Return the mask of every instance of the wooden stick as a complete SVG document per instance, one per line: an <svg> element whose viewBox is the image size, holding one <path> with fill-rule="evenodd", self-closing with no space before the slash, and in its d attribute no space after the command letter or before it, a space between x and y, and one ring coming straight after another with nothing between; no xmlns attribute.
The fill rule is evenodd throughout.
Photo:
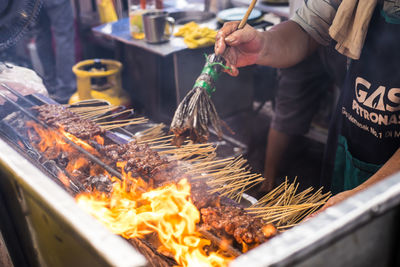
<svg viewBox="0 0 400 267"><path fill-rule="evenodd" d="M244 16L240 22L240 23L237 29L238 29L238 30L243 28L247 22L247 20L253 9L257 1L258 0L252 0L252 1Z"/></svg>
<svg viewBox="0 0 400 267"><path fill-rule="evenodd" d="M226 249L227 252L231 255L235 257L237 257L241 255L241 252L229 245L227 246L222 246L222 240L221 240L204 229L198 226L197 231L201 234L206 238L218 245L221 248Z"/></svg>
<svg viewBox="0 0 400 267"><path fill-rule="evenodd" d="M115 124L128 122L143 121L147 122L148 120L147 118L141 117L139 118L134 118L121 120L117 120L111 121L102 122L96 123L99 125Z"/></svg>
<svg viewBox="0 0 400 267"><path fill-rule="evenodd" d="M134 110L133 109L130 109L116 113L104 116L99 117L92 120L95 121L96 123L96 121L104 119L115 116L121 115L125 113L130 113Z"/></svg>
<svg viewBox="0 0 400 267"><path fill-rule="evenodd" d="M133 121L131 122L118 124L112 125L100 126L102 129L109 130L117 128L119 128L130 125L145 123L147 121Z"/></svg>
<svg viewBox="0 0 400 267"><path fill-rule="evenodd" d="M190 141L187 141L179 148L169 145L173 135L165 135L162 130L164 126L161 124L143 131L143 136L147 136L147 138L137 137L133 135L141 144L147 144L154 149L157 149L160 154L172 159L176 159L190 164L179 166L193 179L205 179L205 181L210 188L209 193L217 192L222 196L228 197L238 202L240 201L245 191L255 186L265 179L259 174L252 173L246 159L242 157L219 159L216 158L215 146L208 144L194 144ZM296 181L289 183L286 177L286 181L260 199L257 203L246 210L249 214L265 219L266 221L275 223L278 228L283 230L295 226L304 218L316 210L328 200L330 194L322 194L322 188L312 193L313 188L309 188L301 192L297 192L299 185ZM119 120L97 123L104 129L111 129L139 123L146 122L146 118L129 119ZM70 108L86 118L91 118L118 107L84 107L80 108ZM115 114L107 115L93 119L94 122L133 111L131 110L126 110ZM244 22L248 19L244 17ZM247 15L252 11L250 10Z"/></svg>
<svg viewBox="0 0 400 267"><path fill-rule="evenodd" d="M166 135L164 131L165 126L166 128L165 124L161 123L140 132L136 135L135 136L137 140L142 142L156 138L158 138L165 137ZM172 139L173 138L169 139L172 140Z"/></svg>

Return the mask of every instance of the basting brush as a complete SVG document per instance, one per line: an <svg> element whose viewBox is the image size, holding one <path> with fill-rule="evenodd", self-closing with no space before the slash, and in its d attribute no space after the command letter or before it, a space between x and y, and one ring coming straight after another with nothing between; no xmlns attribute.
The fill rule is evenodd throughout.
<svg viewBox="0 0 400 267"><path fill-rule="evenodd" d="M222 134L221 124L225 126L229 129L221 120L211 99L211 93L215 91L215 84L222 70L227 68L224 64L224 60L222 56L212 54L207 57L206 63L200 75L197 79L192 89L187 94L178 106L170 126L170 131L174 133L173 144L179 147L185 140L188 136L194 143L202 143L207 141L209 136L209 124L213 127L219 138L221 138ZM246 13L242 19L237 29L238 30L244 27L251 12L256 4L257 0L252 0L252 1Z"/></svg>

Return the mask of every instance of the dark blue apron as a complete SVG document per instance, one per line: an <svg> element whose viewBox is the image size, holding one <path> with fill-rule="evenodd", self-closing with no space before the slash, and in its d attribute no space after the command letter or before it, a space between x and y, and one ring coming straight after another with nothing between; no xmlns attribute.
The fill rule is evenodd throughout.
<svg viewBox="0 0 400 267"><path fill-rule="evenodd" d="M325 163L322 174L322 185L330 187L333 193L352 189L364 182L380 168L395 152L400 146L400 24L394 23L388 19L381 6L377 6L370 23L365 43L359 60L352 61L350 65L330 131L325 156Z"/></svg>

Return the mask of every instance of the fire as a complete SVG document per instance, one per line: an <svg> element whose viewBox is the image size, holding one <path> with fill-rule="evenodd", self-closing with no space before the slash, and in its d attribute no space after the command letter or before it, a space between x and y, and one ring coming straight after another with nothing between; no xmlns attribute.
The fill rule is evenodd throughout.
<svg viewBox="0 0 400 267"><path fill-rule="evenodd" d="M98 135L94 136L94 140L99 144L102 145L104 145L104 138Z"/></svg>
<svg viewBox="0 0 400 267"><path fill-rule="evenodd" d="M68 177L62 172L61 171L58 173L58 177L61 182L67 187L71 186L70 185L70 181Z"/></svg>
<svg viewBox="0 0 400 267"><path fill-rule="evenodd" d="M70 151L74 150L63 137L63 136L70 141L78 145L94 155L98 155L98 151L86 142L65 131L61 128L59 128L57 133L55 129L52 131L45 129L32 121L26 122L26 126L34 129L34 130L40 137L39 143L37 145L39 149L43 152L49 149L54 149L58 154L62 151ZM95 138L104 144L104 139L99 136Z"/></svg>
<svg viewBox="0 0 400 267"><path fill-rule="evenodd" d="M66 170L70 173L71 173L75 170L79 170L79 169L84 167L88 165L89 163L87 159L80 157L76 158L71 158L66 168Z"/></svg>
<svg viewBox="0 0 400 267"><path fill-rule="evenodd" d="M68 139L76 144L80 146L88 151L93 152L96 154L98 154L96 150L91 146L84 141L67 132L62 129L60 129L61 133Z"/></svg>
<svg viewBox="0 0 400 267"><path fill-rule="evenodd" d="M72 146L64 139L66 138L96 156L100 156L98 151L88 143L66 132L62 128L51 130L46 129L33 122L27 122L27 126L35 131L29 132L30 139L34 141L36 147L49 159L64 160L65 156L65 174L61 171L58 177L65 186L69 187L69 180L68 175L73 175L85 172L89 176L101 174L108 176L113 183L113 189L111 193L100 192L95 190L89 193L85 192L76 196L77 203L96 218L113 232L127 239L138 238L147 238L149 234L156 233L159 241L156 245L159 252L169 256L173 256L178 264L182 266L225 266L233 259L218 252L210 252L206 251L211 242L203 237L197 230L197 225L200 221L200 212L192 202L190 197L191 189L189 182L184 179L177 183L172 183L155 189L139 177L132 177L132 172L125 173L125 162L117 162L116 167L122 172L123 182L115 177L111 177L104 169L85 158ZM100 136L93 138L100 144L104 144L104 139Z"/></svg>
<svg viewBox="0 0 400 267"><path fill-rule="evenodd" d="M178 264L185 266L226 266L232 259L215 252L208 254L204 251L204 247L210 245L210 241L201 237L200 233L196 229L196 225L200 220L200 213L190 200L190 185L186 179L182 179L178 184L171 184L142 193L137 191L133 191L127 192L123 183L114 183L113 193L109 196L98 192L80 194L76 199L78 204L84 209L100 221L113 232L122 236L128 239L133 238L143 238L147 235L154 232L158 234L158 237L161 244L158 249L160 252L169 253L173 255Z"/></svg>

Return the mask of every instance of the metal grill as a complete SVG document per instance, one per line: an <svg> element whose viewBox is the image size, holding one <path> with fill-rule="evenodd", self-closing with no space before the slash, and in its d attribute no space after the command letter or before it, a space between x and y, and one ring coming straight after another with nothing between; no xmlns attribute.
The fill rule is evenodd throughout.
<svg viewBox="0 0 400 267"><path fill-rule="evenodd" d="M0 150L1 192L4 196L9 213L17 233L15 238L19 240L29 266L146 266L146 259L125 240L112 234L78 207L70 194L57 185L55 165L45 162L40 164L40 155L2 119L0 130ZM354 196L314 218L296 227L281 234L270 241L240 256L232 262L230 266L398 266L399 262L398 256L400 251L398 230L400 194L400 173L389 178ZM16 94L18 101L13 100L1 93L8 100L0 109L0 120L17 109L21 111L28 106L51 101L40 95L30 95L27 100ZM73 184L71 191L81 191L80 184ZM118 140L119 136L109 136ZM139 246L134 244L135 248L140 250Z"/></svg>

